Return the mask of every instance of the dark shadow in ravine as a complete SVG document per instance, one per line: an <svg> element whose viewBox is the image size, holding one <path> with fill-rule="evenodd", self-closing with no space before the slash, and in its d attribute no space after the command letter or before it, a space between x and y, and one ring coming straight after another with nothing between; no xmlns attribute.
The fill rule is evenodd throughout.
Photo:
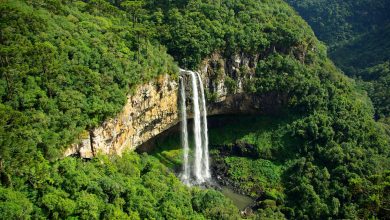
<svg viewBox="0 0 390 220"><path fill-rule="evenodd" d="M278 117L274 116L252 115L235 115L221 115L208 117L209 137L209 143L211 151L216 148L220 148L224 146L231 146L242 143L255 143L262 144L263 139L274 141L276 135L275 131L297 118L288 114ZM180 122L174 126L158 135L137 148L137 153L147 153L159 159L163 164L177 172L181 170L182 151L180 135ZM281 137L274 146L269 146L271 143L264 143L267 152L262 155L251 155L266 159L272 155L276 163L283 163L291 153L292 148L290 147L295 141L290 140L286 134L279 134ZM189 118L188 125L190 152L194 147L193 135L193 120ZM276 151L283 151L278 154ZM241 155L244 156L251 156L249 155ZM192 159L190 155L190 160Z"/></svg>

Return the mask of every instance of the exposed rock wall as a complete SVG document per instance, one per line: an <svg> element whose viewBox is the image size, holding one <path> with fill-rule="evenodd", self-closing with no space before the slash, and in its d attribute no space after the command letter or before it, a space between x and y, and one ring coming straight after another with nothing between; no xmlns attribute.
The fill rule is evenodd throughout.
<svg viewBox="0 0 390 220"><path fill-rule="evenodd" d="M236 55L226 59L222 58L220 54L216 53L209 58L204 60L202 63L200 71L203 82L205 86L208 99L208 114L212 115L232 113L248 112L252 112L256 111L255 101L253 96L246 93L246 87L248 83L253 77L258 57L254 56L248 56L244 54Z"/></svg>
<svg viewBox="0 0 390 220"><path fill-rule="evenodd" d="M201 66L200 72L207 92L208 100L208 115L231 114L249 113L254 114L276 114L280 111L282 106L287 102L287 94L282 94L272 93L259 95L250 92L250 83L254 76L259 57L258 55L237 54L228 58L223 58L217 52L209 58L204 60Z"/></svg>
<svg viewBox="0 0 390 220"><path fill-rule="evenodd" d="M74 144L65 152L65 156L77 154L84 158L90 158L98 153L109 154L121 154L124 149L134 149L174 125L179 121L178 109L178 80L167 75L164 75L150 82L140 86L136 89L134 94L128 96L128 100L122 112L116 117L105 122L100 126L89 132L87 136L76 144ZM199 70L204 85L207 98L208 115L240 113L262 113L275 112L283 103L286 98L276 94L258 95L254 95L247 92L247 85L253 77L255 72L255 68L258 60L258 56L248 56L244 54L237 55L224 59L217 52L203 61ZM191 97L187 97L188 105L191 106ZM191 90L188 83L185 90Z"/></svg>
<svg viewBox="0 0 390 220"><path fill-rule="evenodd" d="M159 78L140 86L136 89L134 94L128 96L127 102L122 111L117 117L108 120L98 127L89 132L89 135L78 143L74 144L65 152L65 156L77 154L84 158L90 158L98 153L109 154L121 154L124 149L134 149L149 139L160 133L166 129L177 123L178 117L177 102L178 86L177 81L170 76L164 75Z"/></svg>

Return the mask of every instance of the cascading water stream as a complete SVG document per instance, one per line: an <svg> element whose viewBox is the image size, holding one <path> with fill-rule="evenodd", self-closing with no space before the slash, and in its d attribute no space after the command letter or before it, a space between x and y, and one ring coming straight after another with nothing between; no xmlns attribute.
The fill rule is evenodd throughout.
<svg viewBox="0 0 390 220"><path fill-rule="evenodd" d="M184 184L189 185L190 183L190 171L188 155L189 155L188 133L187 126L187 121L186 102L186 98L184 82L184 78L180 77L180 107L181 127L181 141L183 148L184 153L183 164L183 172L181 177Z"/></svg>
<svg viewBox="0 0 390 220"><path fill-rule="evenodd" d="M180 78L180 100L181 130L182 145L184 153L183 160L183 172L181 175L182 182L190 186L193 179L196 184L201 184L211 178L209 163L208 137L206 104L203 85L199 74L191 71L180 70L183 74ZM192 174L191 172L189 158L189 143L188 139L187 116L186 101L185 80L187 73L191 79L192 97L193 122L194 122L193 128L195 149L194 151L193 172ZM191 173L193 176L191 179Z"/></svg>
<svg viewBox="0 0 390 220"><path fill-rule="evenodd" d="M202 137L203 153L204 151L203 158L203 178L208 179L212 176L211 175L209 165L209 158L208 139L208 134L207 115L206 102L204 92L203 84L199 73L196 73L199 81L199 85L201 97L201 101L202 109L201 107L202 127Z"/></svg>
<svg viewBox="0 0 390 220"><path fill-rule="evenodd" d="M202 157L203 157L201 129L200 111L199 104L199 95L197 79L195 73L190 71L191 80L192 84L193 98L193 103L194 125L194 131L195 151L195 155L194 174L197 182L201 183L204 182L203 176L202 173Z"/></svg>

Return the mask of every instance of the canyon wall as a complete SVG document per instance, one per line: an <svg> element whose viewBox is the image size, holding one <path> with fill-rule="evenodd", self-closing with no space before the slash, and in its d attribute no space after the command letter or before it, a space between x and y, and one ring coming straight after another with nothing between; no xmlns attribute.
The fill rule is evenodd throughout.
<svg viewBox="0 0 390 220"><path fill-rule="evenodd" d="M117 117L107 120L100 126L90 131L82 138L65 151L64 156L74 155L78 155L83 158L90 158L99 153L108 154L121 154L125 149L129 149L133 150L150 139L168 129L179 122L178 107L178 79L172 76L164 75L158 78L137 87L134 93L128 96L127 102L122 111ZM207 100L207 107L208 115L250 113L275 113L285 101L287 97L281 97L277 94L257 95L248 92L248 86L255 73L255 68L258 60L258 56L248 56L244 54L236 55L226 59L222 58L219 54L216 53L203 61L199 70L205 89ZM191 105L191 97L187 97L188 102L187 105ZM191 90L188 83L185 90ZM189 118L192 115L190 111Z"/></svg>

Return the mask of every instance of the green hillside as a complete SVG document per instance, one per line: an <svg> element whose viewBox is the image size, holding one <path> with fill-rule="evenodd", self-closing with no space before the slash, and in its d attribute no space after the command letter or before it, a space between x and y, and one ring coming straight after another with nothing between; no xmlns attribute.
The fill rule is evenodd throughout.
<svg viewBox="0 0 390 220"><path fill-rule="evenodd" d="M346 72L354 76L360 76L367 79L371 77L362 75L361 71L368 67L372 67L390 60L390 45L389 41L390 31L390 23L389 25L381 27L376 30L363 35L348 43L334 51L331 55L337 65Z"/></svg>
<svg viewBox="0 0 390 220"><path fill-rule="evenodd" d="M119 112L125 103L127 94L131 94L135 86L163 74L178 75L178 66L194 69L208 56L215 52L227 57L240 52L260 56L255 75L251 80L246 92L255 95L274 93L286 96L289 101L284 107L293 117L279 129L275 129L275 139L284 137L292 141L288 146L294 153L289 163L275 167L271 165L255 151L257 161L249 161L250 154L238 160L233 154L224 161L231 166L230 174L236 182L249 185L253 182L263 188L266 181L262 176L251 177L249 167L254 166L256 175L275 177L273 182L285 190L274 196L260 198L260 204L275 204L275 209L266 206L256 208L253 218L275 217L295 219L329 219L381 218L389 214L389 139L384 126L372 119L374 112L366 96L357 89L355 84L341 73L327 57L325 46L317 40L313 32L303 19L284 1L229 0L225 1L193 0L172 1L154 0L121 1L91 0L80 1L50 0L2 0L0 6L1 17L0 52L0 196L0 219L239 219L239 213L229 200L213 189L188 188L181 183L170 169L153 156L125 153L122 157L101 155L89 161L76 158L61 158L62 152L86 132ZM255 139L248 133L243 143L258 145L269 139ZM270 147L270 157L284 150L284 142ZM255 169L269 164L270 169ZM247 168L241 172L238 167L242 165ZM256 127L255 133L264 131ZM278 179L284 175L283 182ZM267 189L274 187L268 184Z"/></svg>
<svg viewBox="0 0 390 220"><path fill-rule="evenodd" d="M390 20L390 15L388 11L390 7L390 3L385 0L379 0L375 1L371 0L348 0L344 1L330 0L287 0L299 13L311 26L319 39L327 43L330 47L330 51L334 51L343 46L358 38L362 35L378 30L389 24Z"/></svg>
<svg viewBox="0 0 390 220"><path fill-rule="evenodd" d="M337 66L343 70L346 74L355 78L362 78L359 82L363 88L367 88L368 94L373 101L376 112L376 117L385 120L389 115L389 111L384 109L390 109L388 101L390 90L385 82L369 75L373 68L378 72L380 67L386 65L390 60L390 1L385 1L361 0L357 1L313 0L298 1L294 0L287 0L311 26L320 40L324 41L329 46L330 56ZM374 93L371 88L373 84L376 88ZM387 72L384 70L380 75L384 76Z"/></svg>

